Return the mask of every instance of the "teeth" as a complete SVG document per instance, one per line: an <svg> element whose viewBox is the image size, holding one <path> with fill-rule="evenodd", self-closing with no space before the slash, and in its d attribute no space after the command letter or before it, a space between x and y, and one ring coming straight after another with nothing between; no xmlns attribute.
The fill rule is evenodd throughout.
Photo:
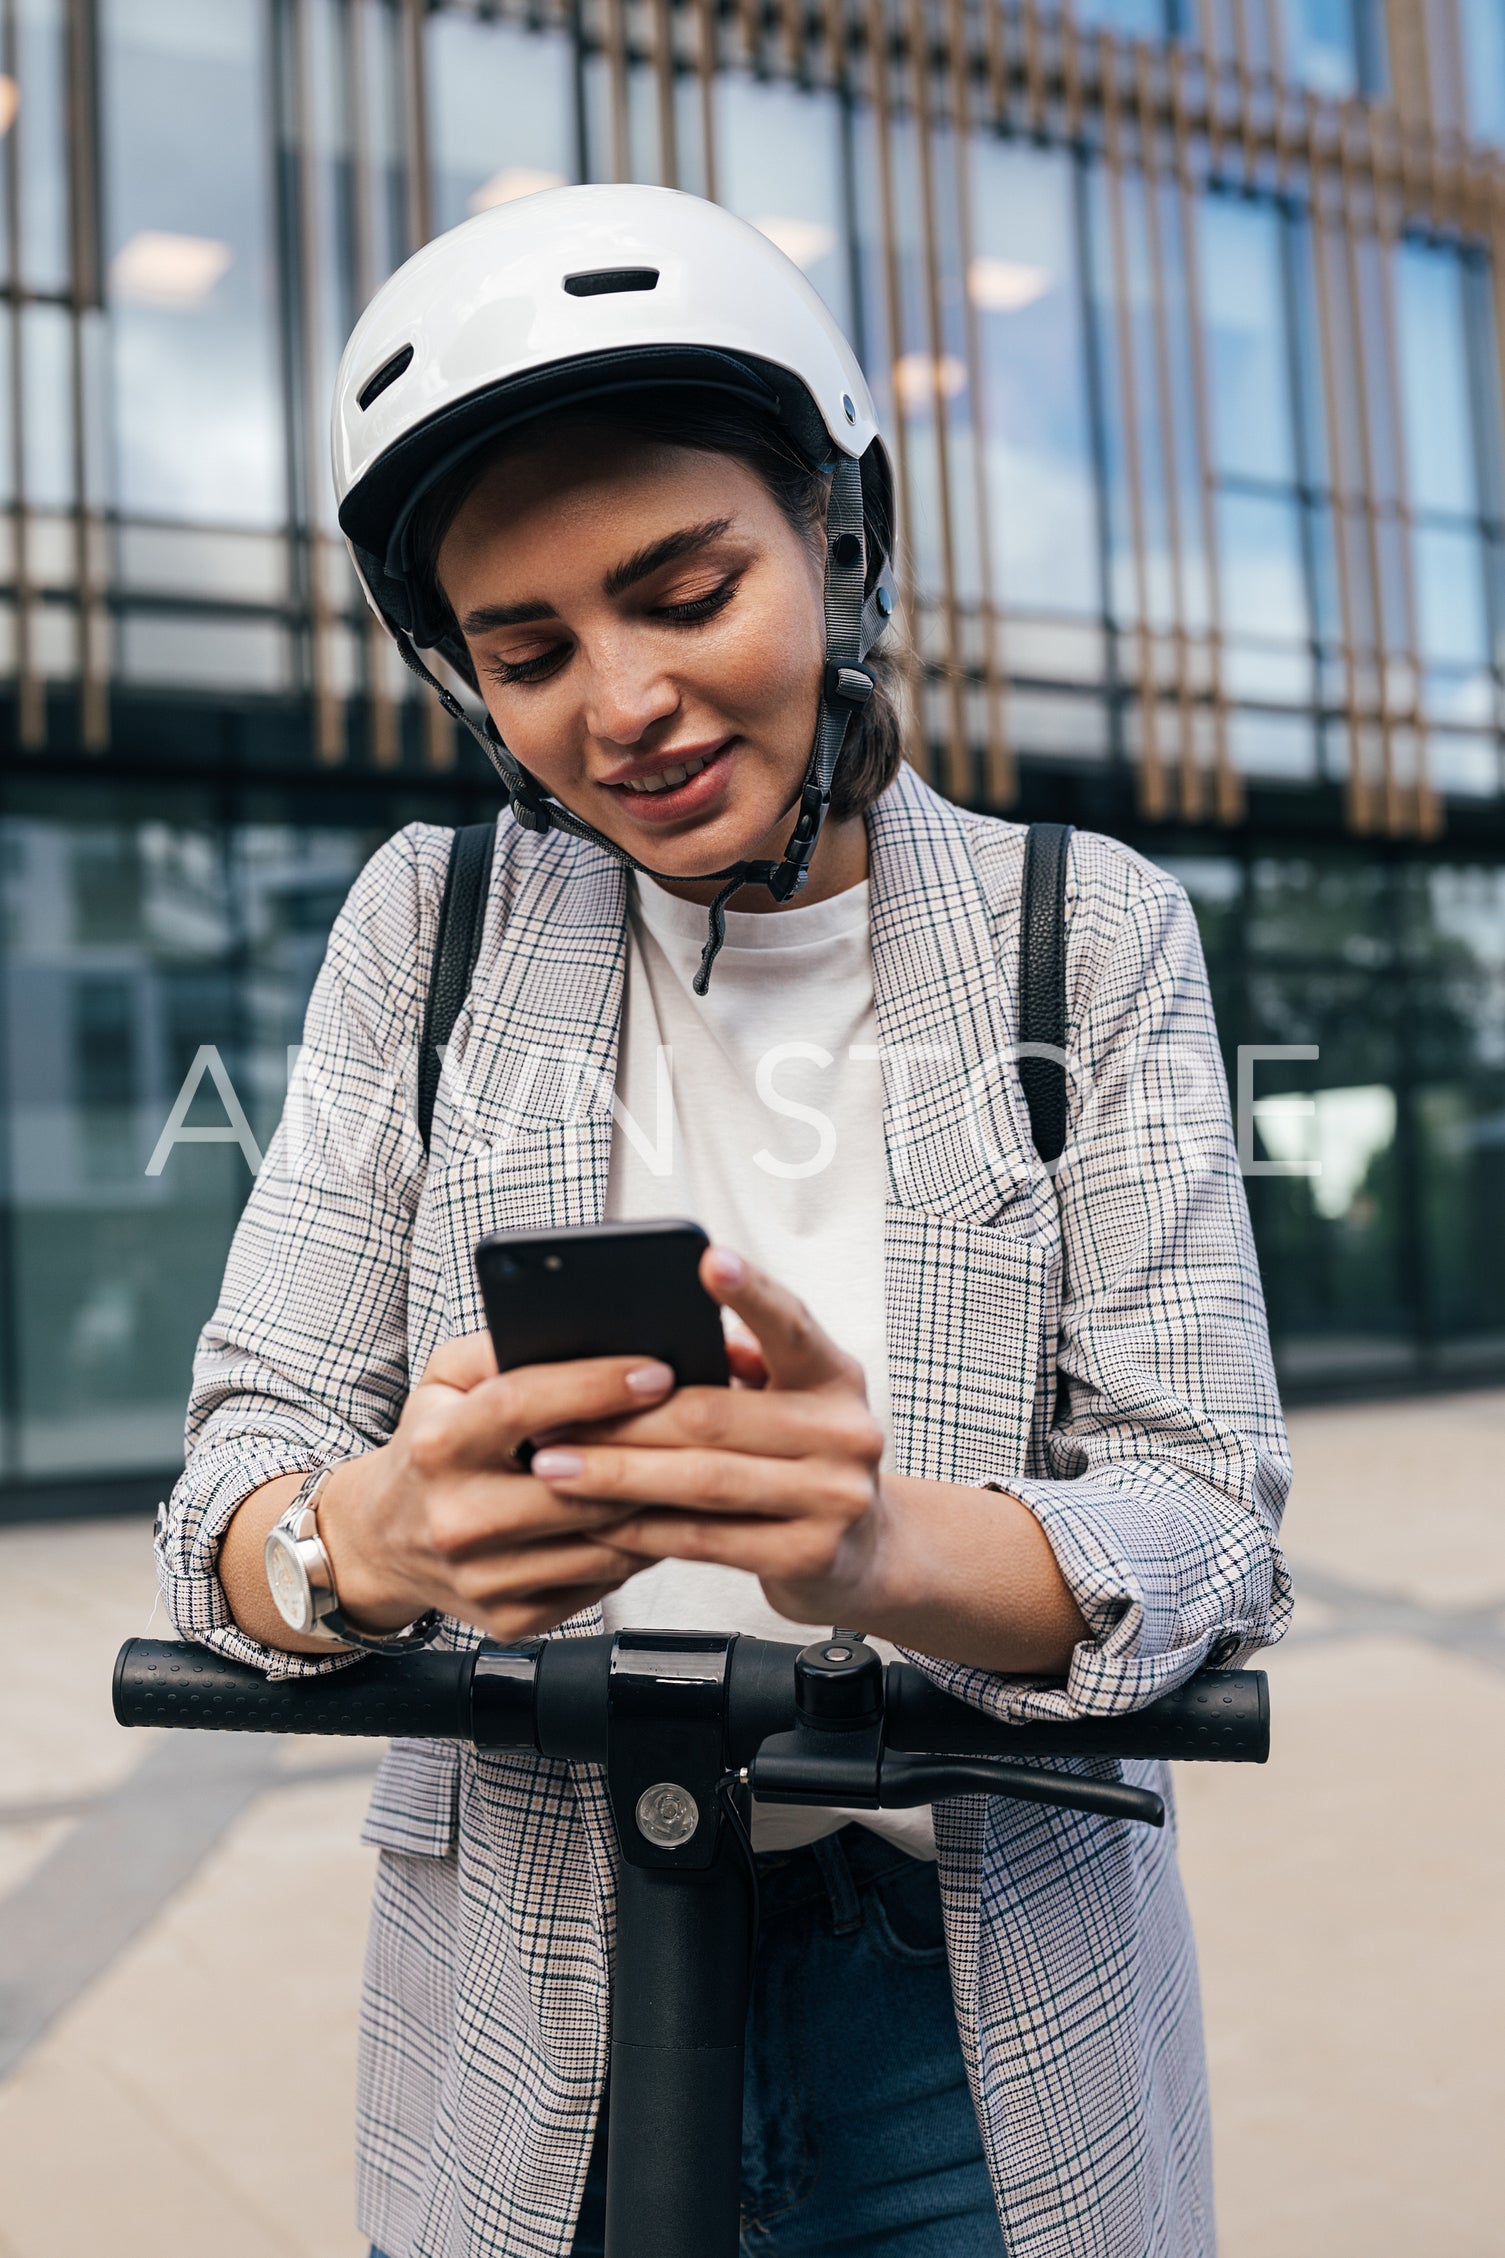
<svg viewBox="0 0 1505 2258"><path fill-rule="evenodd" d="M671 767L652 777L624 780L629 791L641 793L654 793L679 786L701 771L708 763L707 758L699 758L687 763Z"/></svg>

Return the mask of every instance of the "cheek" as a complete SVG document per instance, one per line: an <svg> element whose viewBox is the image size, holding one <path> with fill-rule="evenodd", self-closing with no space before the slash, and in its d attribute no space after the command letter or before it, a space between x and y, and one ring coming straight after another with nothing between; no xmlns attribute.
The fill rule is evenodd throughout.
<svg viewBox="0 0 1505 2258"><path fill-rule="evenodd" d="M802 723L809 718L819 694L824 647L821 629L803 605L795 612L750 611L734 623L728 620L725 636L714 653L708 648L693 669L694 680L711 696L751 720L775 723L798 716Z"/></svg>

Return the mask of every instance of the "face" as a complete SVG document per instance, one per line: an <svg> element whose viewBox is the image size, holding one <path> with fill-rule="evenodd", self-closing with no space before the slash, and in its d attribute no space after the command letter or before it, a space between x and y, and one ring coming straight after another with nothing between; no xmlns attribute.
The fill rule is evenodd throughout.
<svg viewBox="0 0 1505 2258"><path fill-rule="evenodd" d="M557 427L536 447L493 463L463 502L438 557L438 578L460 624L485 701L506 744L549 792L651 869L673 879L699 876L739 860L781 855L810 751L823 663L822 554L790 524L756 473L732 457L626 440L604 428L581 424Z"/></svg>

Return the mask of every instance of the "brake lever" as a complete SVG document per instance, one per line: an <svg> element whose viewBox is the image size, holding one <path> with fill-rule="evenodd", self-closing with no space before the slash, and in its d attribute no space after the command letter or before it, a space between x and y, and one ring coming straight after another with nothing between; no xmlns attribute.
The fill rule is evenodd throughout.
<svg viewBox="0 0 1505 2258"><path fill-rule="evenodd" d="M1165 1806L1159 1794L1125 1784L1084 1779L1076 1775L1016 1765L988 1757L938 1757L884 1749L880 1763L878 1801L882 1808L909 1808L966 1793L987 1793L1160 1827L1165 1824Z"/></svg>

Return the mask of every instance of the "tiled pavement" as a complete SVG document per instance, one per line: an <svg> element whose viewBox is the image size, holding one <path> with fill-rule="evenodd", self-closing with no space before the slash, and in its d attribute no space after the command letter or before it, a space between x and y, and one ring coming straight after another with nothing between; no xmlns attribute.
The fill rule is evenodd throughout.
<svg viewBox="0 0 1505 2258"><path fill-rule="evenodd" d="M1183 1768L1179 1781L1185 1868L1201 1941L1214 2093L1223 2258L1497 2258L1502 2195L1499 2126L1505 2119L1505 1957L1500 1951L1505 1715L1505 1393L1300 1414L1293 1422L1300 1484L1288 1528L1301 1598L1298 1628L1271 1661L1277 1750L1268 1771ZM107 1523L0 1532L0 2258L357 2258L348 2205L354 2016L370 1859L355 1839L373 1752L353 1743L288 1744L125 1735L109 1719L108 1668L119 1639L146 1628L153 1602L144 1527Z"/></svg>

